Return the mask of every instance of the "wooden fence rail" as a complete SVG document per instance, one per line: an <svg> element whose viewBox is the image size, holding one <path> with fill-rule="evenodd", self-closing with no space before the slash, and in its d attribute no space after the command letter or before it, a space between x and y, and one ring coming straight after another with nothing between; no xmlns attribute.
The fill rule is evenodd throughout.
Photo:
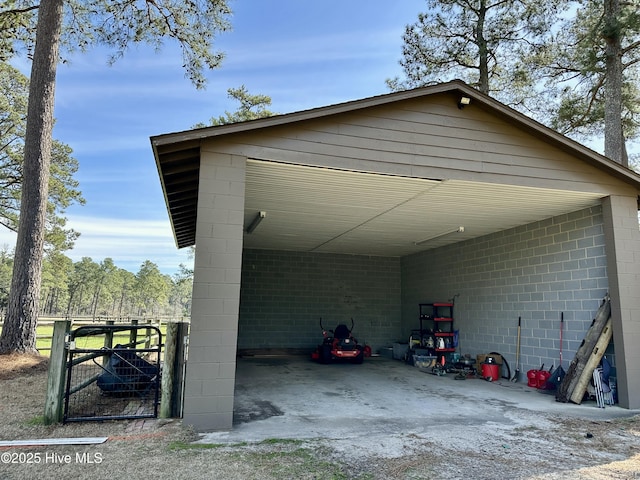
<svg viewBox="0 0 640 480"><path fill-rule="evenodd" d="M176 319L175 317L163 316L146 317L136 316L122 316L114 317L104 316L100 317L86 316L74 316L73 318L63 317L52 317L40 317L38 321L38 327L50 326L52 329L56 321L67 320L71 322L71 329L86 325L105 324L117 324L122 323L127 324L138 325L147 324L151 326L158 326L163 332L167 324L176 322L184 323L186 319ZM126 337L127 341L122 343L131 344L135 342L136 346L143 343L148 346L158 340L156 335L148 335L140 339L136 337L137 331L135 330L130 333L135 338L130 338ZM42 342L37 351L44 352L51 352L51 342L53 338L53 334L50 335L37 335L37 340ZM0 332L4 323L2 318L0 318ZM125 339L125 335L121 335L115 334L115 337ZM46 345L41 345L43 340Z"/></svg>

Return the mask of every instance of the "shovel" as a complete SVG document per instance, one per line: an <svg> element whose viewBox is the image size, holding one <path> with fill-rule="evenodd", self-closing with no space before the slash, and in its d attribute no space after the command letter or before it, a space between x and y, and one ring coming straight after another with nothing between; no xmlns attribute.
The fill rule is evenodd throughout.
<svg viewBox="0 0 640 480"><path fill-rule="evenodd" d="M512 382L518 382L520 374L520 350L521 328L521 317L519 317L518 322L517 336L516 357L516 366L514 374L510 380Z"/></svg>

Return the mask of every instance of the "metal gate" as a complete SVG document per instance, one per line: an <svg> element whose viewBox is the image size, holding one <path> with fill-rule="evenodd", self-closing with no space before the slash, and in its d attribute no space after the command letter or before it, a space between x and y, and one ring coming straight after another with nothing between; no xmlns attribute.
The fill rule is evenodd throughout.
<svg viewBox="0 0 640 480"><path fill-rule="evenodd" d="M162 335L158 327L150 325L102 325L98 326L82 326L70 332L67 344L67 367L63 422L102 420L153 418L157 417L159 401L161 366ZM113 344L116 340L125 342Z"/></svg>

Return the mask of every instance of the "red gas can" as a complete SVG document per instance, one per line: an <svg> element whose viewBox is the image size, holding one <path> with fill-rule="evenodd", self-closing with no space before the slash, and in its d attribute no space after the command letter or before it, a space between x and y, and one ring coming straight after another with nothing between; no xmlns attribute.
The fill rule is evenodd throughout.
<svg viewBox="0 0 640 480"><path fill-rule="evenodd" d="M547 371L541 370L542 371L538 371L537 376L537 385L536 385L538 389L544 389L547 381L550 377L551 373Z"/></svg>
<svg viewBox="0 0 640 480"><path fill-rule="evenodd" d="M530 370L527 372L528 386L533 388L537 388L538 380L538 376L539 370L538 370L532 369L534 370Z"/></svg>

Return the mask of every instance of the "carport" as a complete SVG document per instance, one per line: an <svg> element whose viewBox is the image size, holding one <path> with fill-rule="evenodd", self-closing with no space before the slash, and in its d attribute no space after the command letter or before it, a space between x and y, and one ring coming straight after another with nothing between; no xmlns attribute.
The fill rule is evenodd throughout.
<svg viewBox="0 0 640 480"><path fill-rule="evenodd" d="M151 140L178 248L196 245L189 357L186 374L184 421L203 431L232 428L237 351L311 350L320 339L319 318L330 324L354 318L356 335L375 350L405 338L418 322L418 303L455 299L454 317L462 354L497 351L514 363L517 317L523 316L522 370L558 361L558 319L562 311L566 324L564 355L570 359L579 345L605 293L611 292L614 335L610 358L616 365L620 405L631 409L640 407L640 377L637 370L640 353L632 348L640 333L638 202L640 177L630 170L543 126L458 81L259 120L156 136Z"/></svg>

